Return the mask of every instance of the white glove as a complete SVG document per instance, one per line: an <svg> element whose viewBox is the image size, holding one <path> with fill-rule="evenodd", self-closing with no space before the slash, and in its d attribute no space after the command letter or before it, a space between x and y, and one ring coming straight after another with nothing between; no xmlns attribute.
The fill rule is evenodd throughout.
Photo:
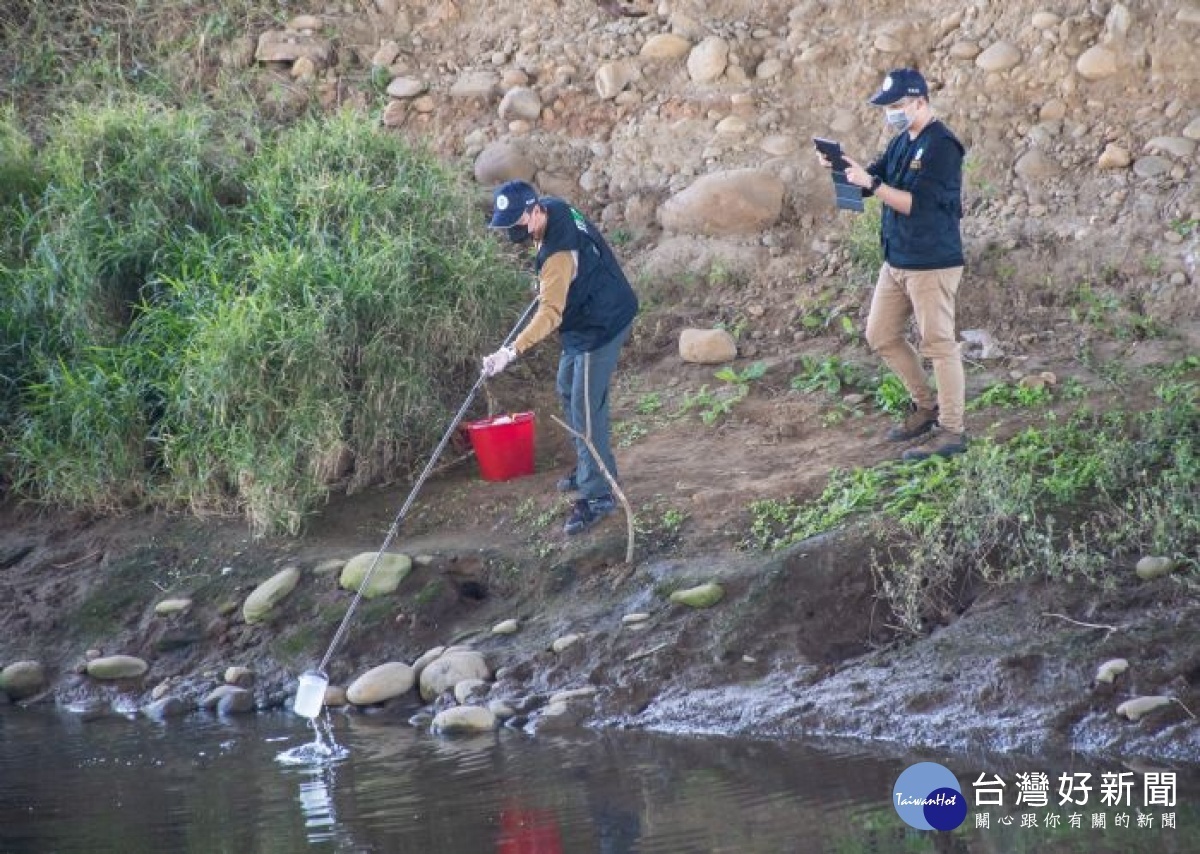
<svg viewBox="0 0 1200 854"><path fill-rule="evenodd" d="M489 378L496 376L507 368L518 356L513 346L505 346L490 355L484 357L482 365L482 375Z"/></svg>

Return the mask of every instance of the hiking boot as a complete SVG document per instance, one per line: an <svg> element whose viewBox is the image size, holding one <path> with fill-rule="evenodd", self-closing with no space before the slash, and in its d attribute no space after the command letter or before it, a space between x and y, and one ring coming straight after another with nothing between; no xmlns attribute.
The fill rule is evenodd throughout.
<svg viewBox="0 0 1200 854"><path fill-rule="evenodd" d="M927 433L936 425L938 416L938 408L926 409L913 406L901 425L892 428L887 434L887 440L892 441L906 441L917 438Z"/></svg>
<svg viewBox="0 0 1200 854"><path fill-rule="evenodd" d="M557 491L561 493L568 493L578 491L578 483L575 469L569 473L569 474L557 480L556 485Z"/></svg>
<svg viewBox="0 0 1200 854"><path fill-rule="evenodd" d="M616 505L613 497L609 495L591 499L578 499L573 504L572 511L564 526L564 531L568 536L580 533L592 526L614 510Z"/></svg>
<svg viewBox="0 0 1200 854"><path fill-rule="evenodd" d="M969 440L965 432L954 433L939 427L932 431L929 436L917 445L904 451L902 455L902 461L917 461L926 459L933 456L948 457L966 452Z"/></svg>

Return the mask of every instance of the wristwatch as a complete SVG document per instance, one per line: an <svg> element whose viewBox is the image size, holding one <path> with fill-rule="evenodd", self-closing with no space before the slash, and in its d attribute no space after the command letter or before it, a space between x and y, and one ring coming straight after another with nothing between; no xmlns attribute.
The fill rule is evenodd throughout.
<svg viewBox="0 0 1200 854"><path fill-rule="evenodd" d="M874 192L880 188L884 182L880 176L873 176L870 187L871 191Z"/></svg>

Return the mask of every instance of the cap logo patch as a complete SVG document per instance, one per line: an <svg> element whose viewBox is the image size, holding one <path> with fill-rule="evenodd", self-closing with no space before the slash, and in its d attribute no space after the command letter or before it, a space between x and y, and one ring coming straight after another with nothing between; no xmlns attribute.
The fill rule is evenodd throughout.
<svg viewBox="0 0 1200 854"><path fill-rule="evenodd" d="M502 195L497 198L496 203L496 208L501 211L506 210L509 206L509 200L507 196Z"/></svg>
<svg viewBox="0 0 1200 854"><path fill-rule="evenodd" d="M893 84L893 78L889 74L885 79L882 85L882 90L886 92L890 90Z"/></svg>

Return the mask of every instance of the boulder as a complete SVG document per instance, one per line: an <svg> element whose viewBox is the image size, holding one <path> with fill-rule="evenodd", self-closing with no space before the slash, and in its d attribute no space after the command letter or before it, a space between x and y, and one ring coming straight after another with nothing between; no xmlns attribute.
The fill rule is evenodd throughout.
<svg viewBox="0 0 1200 854"><path fill-rule="evenodd" d="M477 696L481 697L486 695L489 689L489 683L481 679L467 679L456 684L454 688L454 695L457 702L461 705L467 705Z"/></svg>
<svg viewBox="0 0 1200 854"><path fill-rule="evenodd" d="M187 598L176 598L160 601L155 607L155 614L161 616L167 616L185 612L191 608L192 600Z"/></svg>
<svg viewBox="0 0 1200 854"><path fill-rule="evenodd" d="M412 570L412 561L407 555L386 553L381 555L375 552L366 552L351 558L342 569L339 582L342 588L356 593L362 588L362 595L366 600L393 593ZM363 588L368 572L371 572L369 582Z"/></svg>
<svg viewBox="0 0 1200 854"><path fill-rule="evenodd" d="M247 689L252 687L255 680L255 675L253 671L248 668L241 666L232 666L227 668L224 674L224 683Z"/></svg>
<svg viewBox="0 0 1200 854"><path fill-rule="evenodd" d="M1144 696L1132 698L1118 705L1116 713L1127 718L1132 721L1136 721L1147 714L1155 710L1168 705L1172 702L1172 698L1165 696Z"/></svg>
<svg viewBox="0 0 1200 854"><path fill-rule="evenodd" d="M424 668L419 676L420 694L424 702L431 702L445 692L452 690L458 683L468 679L479 679L486 680L491 677L491 672L483 656L478 651L460 650L445 653Z"/></svg>
<svg viewBox="0 0 1200 854"><path fill-rule="evenodd" d="M602 64L597 70L594 81L597 93L602 99L609 100L614 99L619 94L632 82L636 75L636 68L630 63L626 61L614 61Z"/></svg>
<svg viewBox="0 0 1200 854"><path fill-rule="evenodd" d="M295 567L287 567L259 585L247 598L242 605L243 616L247 624L254 624L263 621L273 608L294 590L300 580L300 570Z"/></svg>
<svg viewBox="0 0 1200 854"><path fill-rule="evenodd" d="M729 45L725 40L717 36L709 36L692 48L688 55L687 64L688 74L695 83L709 83L714 81L724 73L728 64L728 59L730 50Z"/></svg>
<svg viewBox="0 0 1200 854"><path fill-rule="evenodd" d="M86 669L87 674L93 678L101 680L116 680L140 677L148 671L148 664L143 660L134 656L122 655L115 655L96 658L88 662Z"/></svg>
<svg viewBox="0 0 1200 854"><path fill-rule="evenodd" d="M415 677L419 680L421 673L427 665L443 655L446 651L446 647L442 646L437 646L427 651L417 658L412 665Z"/></svg>
<svg viewBox="0 0 1200 854"><path fill-rule="evenodd" d="M685 362L697 364L719 364L731 361L737 357L737 344L730 332L720 329L690 329L682 330L679 340L679 355Z"/></svg>
<svg viewBox="0 0 1200 854"><path fill-rule="evenodd" d="M659 220L667 231L717 236L756 234L777 223L782 211L784 187L780 178L766 171L749 168L717 172L702 177L685 189L668 199L660 208Z"/></svg>
<svg viewBox="0 0 1200 854"><path fill-rule="evenodd" d="M1020 50L1010 43L1003 41L997 41L982 51L975 59L976 66L987 72L1001 72L1009 70L1015 67L1021 62L1022 56Z"/></svg>
<svg viewBox="0 0 1200 854"><path fill-rule="evenodd" d="M417 78L406 76L399 76L391 80L386 91L387 95L393 98L404 99L415 98L428 90L428 83Z"/></svg>
<svg viewBox="0 0 1200 854"><path fill-rule="evenodd" d="M233 714L246 712L254 709L254 698L253 693L245 689L230 685L222 685L207 694L199 703L200 708L207 711L216 711L220 714Z"/></svg>
<svg viewBox="0 0 1200 854"><path fill-rule="evenodd" d="M486 71L470 71L461 75L452 85L449 93L451 97L461 99L470 99L491 100L499 91L499 76L496 72Z"/></svg>
<svg viewBox="0 0 1200 854"><path fill-rule="evenodd" d="M639 52L642 57L652 60L678 60L688 55L692 48L692 44L686 37L673 33L660 33L652 36L643 44Z"/></svg>
<svg viewBox="0 0 1200 854"><path fill-rule="evenodd" d="M541 98L535 90L524 86L515 86L507 91L500 103L498 111L500 118L507 121L516 120L523 120L534 121L539 118L542 108Z"/></svg>
<svg viewBox="0 0 1200 854"><path fill-rule="evenodd" d="M718 603L724 596L724 589L716 583L707 583L693 587L673 592L670 596L670 601L697 609L702 609L711 607Z"/></svg>
<svg viewBox="0 0 1200 854"><path fill-rule="evenodd" d="M1080 76L1089 81L1095 81L1111 76L1117 72L1118 68L1117 55L1107 48L1098 45L1090 48L1080 55L1076 62L1076 69Z"/></svg>
<svg viewBox="0 0 1200 854"><path fill-rule="evenodd" d="M332 45L328 40L308 33L285 30L283 31L267 31L260 35L255 53L255 59L260 62L294 62L302 57L309 59L319 68L327 67L332 59Z"/></svg>
<svg viewBox="0 0 1200 854"><path fill-rule="evenodd" d="M561 654L566 650L573 646L581 640L581 636L575 633L571 633L557 638L552 642L551 647L552 651L557 654Z"/></svg>
<svg viewBox="0 0 1200 854"><path fill-rule="evenodd" d="M498 140L484 148L475 160L474 173L476 181L485 186L496 186L510 180L532 181L536 168L520 149L508 142Z"/></svg>
<svg viewBox="0 0 1200 854"><path fill-rule="evenodd" d="M490 709L479 706L457 706L439 712L434 718L430 728L436 733L447 735L489 732L495 729L498 722L496 716Z"/></svg>
<svg viewBox="0 0 1200 854"><path fill-rule="evenodd" d="M1032 148L1021 156L1017 161L1013 170L1022 178L1031 182L1040 182L1057 176L1060 170L1059 166L1051 158L1038 148Z"/></svg>
<svg viewBox="0 0 1200 854"><path fill-rule="evenodd" d="M403 662L388 662L368 670L353 681L346 690L346 700L355 705L370 705L380 703L407 693L414 686L415 678L413 668Z"/></svg>
<svg viewBox="0 0 1200 854"><path fill-rule="evenodd" d="M220 698L216 705L216 711L218 715L225 716L235 714L242 714L254 711L255 707L255 701L253 693L244 689L234 688L231 692Z"/></svg>
<svg viewBox="0 0 1200 854"><path fill-rule="evenodd" d="M1128 659L1120 658L1108 660L1100 665L1094 678L1095 683L1113 684L1116 678L1127 671L1129 667Z"/></svg>
<svg viewBox="0 0 1200 854"><path fill-rule="evenodd" d="M1128 168L1132 161L1131 153L1126 149L1114 143L1109 142L1097 161L1098 168L1107 170Z"/></svg>
<svg viewBox="0 0 1200 854"><path fill-rule="evenodd" d="M1136 565L1135 571L1139 578L1146 580L1151 580L1168 575L1176 568L1176 562L1169 557L1147 556L1141 558Z"/></svg>
<svg viewBox="0 0 1200 854"><path fill-rule="evenodd" d="M188 710L188 706L181 698L169 696L156 700L142 709L142 713L147 717L157 721L162 721L169 718L183 716Z"/></svg>
<svg viewBox="0 0 1200 854"><path fill-rule="evenodd" d="M21 700L34 696L44 690L46 683L44 669L40 662L32 660L25 660L12 663L5 667L0 673L0 693L5 694L13 700Z"/></svg>

